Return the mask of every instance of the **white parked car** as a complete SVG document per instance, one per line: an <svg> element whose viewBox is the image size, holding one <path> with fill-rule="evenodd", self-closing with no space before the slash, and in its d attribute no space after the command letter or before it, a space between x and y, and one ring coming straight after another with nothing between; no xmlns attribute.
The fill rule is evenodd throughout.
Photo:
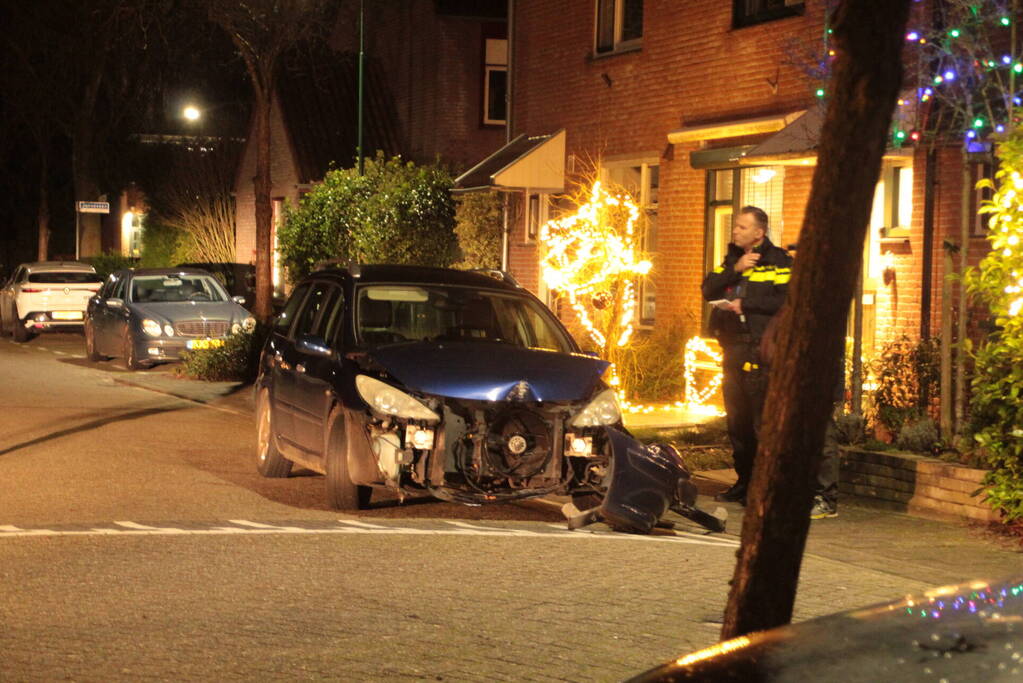
<svg viewBox="0 0 1023 683"><path fill-rule="evenodd" d="M25 342L40 331L73 328L80 329L84 321L84 314L89 300L99 289L102 284L102 279L90 264L70 261L26 263L19 265L0 290L0 332L13 335L14 341Z"/></svg>

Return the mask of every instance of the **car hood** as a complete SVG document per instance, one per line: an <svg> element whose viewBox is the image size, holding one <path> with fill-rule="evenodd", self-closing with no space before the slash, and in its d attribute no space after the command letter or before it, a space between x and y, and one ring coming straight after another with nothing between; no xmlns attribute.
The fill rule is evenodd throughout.
<svg viewBox="0 0 1023 683"><path fill-rule="evenodd" d="M538 349L530 349L495 343L470 343L420 344L392 345L376 349L369 354L374 361L410 389L438 396L469 400L578 401L589 397L609 363L583 354L570 354Z"/></svg>
<svg viewBox="0 0 1023 683"><path fill-rule="evenodd" d="M204 319L209 320L241 320L248 316L248 312L233 301L214 302L202 301L195 302L157 302L135 303L131 304L132 309L142 317L160 317L169 321Z"/></svg>
<svg viewBox="0 0 1023 683"><path fill-rule="evenodd" d="M630 679L628 683L658 683L681 680L722 681L873 681L1018 680L1023 637L1018 625L1023 618L1023 575L997 581L973 581L965 584L936 588L917 595L743 636L679 658Z"/></svg>

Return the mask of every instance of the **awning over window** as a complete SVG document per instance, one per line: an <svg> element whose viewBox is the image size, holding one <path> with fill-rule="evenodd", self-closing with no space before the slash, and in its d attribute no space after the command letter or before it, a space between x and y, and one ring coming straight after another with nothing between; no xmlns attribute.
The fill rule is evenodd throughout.
<svg viewBox="0 0 1023 683"><path fill-rule="evenodd" d="M453 192L466 192L489 189L504 190L517 190L528 189L543 193L560 193L564 191L565 145L565 132L563 128L554 134L530 137L521 135L510 142L458 177L454 184Z"/></svg>

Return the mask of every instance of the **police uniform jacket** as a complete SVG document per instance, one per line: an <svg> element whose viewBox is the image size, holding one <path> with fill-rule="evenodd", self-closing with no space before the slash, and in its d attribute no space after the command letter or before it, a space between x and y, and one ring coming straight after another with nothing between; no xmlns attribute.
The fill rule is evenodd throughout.
<svg viewBox="0 0 1023 683"><path fill-rule="evenodd" d="M755 266L740 273L736 272L734 266L744 252L734 244L729 244L728 251L722 263L705 276L702 286L702 294L706 301L742 299L743 320L735 312L712 308L710 320L710 331L723 346L739 343L758 343L764 333L771 318L781 307L785 300L791 269L792 258L786 251L776 246L766 237L753 251L762 255Z"/></svg>

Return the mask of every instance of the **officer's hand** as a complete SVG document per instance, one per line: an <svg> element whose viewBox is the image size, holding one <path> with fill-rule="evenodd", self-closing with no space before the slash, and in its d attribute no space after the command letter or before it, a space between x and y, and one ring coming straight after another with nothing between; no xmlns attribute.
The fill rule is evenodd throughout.
<svg viewBox="0 0 1023 683"><path fill-rule="evenodd" d="M729 310L730 310L738 315L743 315L742 306L742 299L735 299L729 302Z"/></svg>
<svg viewBox="0 0 1023 683"><path fill-rule="evenodd" d="M735 271L740 273L750 268L754 267L759 260L761 255L755 252L748 252L739 258L734 267Z"/></svg>

